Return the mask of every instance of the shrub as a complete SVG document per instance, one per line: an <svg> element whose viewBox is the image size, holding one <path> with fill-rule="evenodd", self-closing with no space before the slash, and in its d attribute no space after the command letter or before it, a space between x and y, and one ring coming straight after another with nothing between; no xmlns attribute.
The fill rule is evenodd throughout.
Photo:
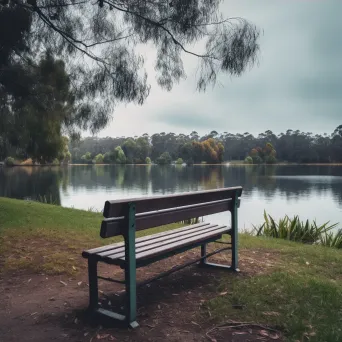
<svg viewBox="0 0 342 342"><path fill-rule="evenodd" d="M114 149L114 153L115 163L122 164L128 163L131 162L127 159L125 154L121 147L122 146L118 146Z"/></svg>
<svg viewBox="0 0 342 342"><path fill-rule="evenodd" d="M257 155L257 156L252 157L253 163L254 164L261 164L263 161L260 156Z"/></svg>
<svg viewBox="0 0 342 342"><path fill-rule="evenodd" d="M253 160L252 157L248 156L247 156L244 161L245 164L253 164Z"/></svg>
<svg viewBox="0 0 342 342"><path fill-rule="evenodd" d="M102 154L99 154L95 156L95 160L94 158L96 164L103 164L104 158Z"/></svg>
<svg viewBox="0 0 342 342"><path fill-rule="evenodd" d="M114 161L114 153L112 152L106 152L103 157L104 157L103 159L104 163L109 164Z"/></svg>
<svg viewBox="0 0 342 342"><path fill-rule="evenodd" d="M15 165L15 161L14 158L10 157L8 157L4 160L6 161L4 162L6 166L10 166L10 167Z"/></svg>
<svg viewBox="0 0 342 342"><path fill-rule="evenodd" d="M52 161L52 165L56 166L60 165L60 161L56 158Z"/></svg>
<svg viewBox="0 0 342 342"><path fill-rule="evenodd" d="M175 163L178 165L182 165L183 163L183 159L182 158L178 158Z"/></svg>
<svg viewBox="0 0 342 342"><path fill-rule="evenodd" d="M265 163L268 164L275 164L277 161L277 159L272 155L268 156L265 158Z"/></svg>
<svg viewBox="0 0 342 342"><path fill-rule="evenodd" d="M150 157L146 157L145 162L147 164L151 164L151 160Z"/></svg>
<svg viewBox="0 0 342 342"><path fill-rule="evenodd" d="M171 158L170 154L167 152L163 152L165 153L162 153L160 157L156 159L157 164L162 165L171 164L172 159Z"/></svg>
<svg viewBox="0 0 342 342"><path fill-rule="evenodd" d="M326 232L321 236L320 243L321 244L325 246L337 248L342 249L342 228L335 233L335 234L332 232Z"/></svg>
<svg viewBox="0 0 342 342"><path fill-rule="evenodd" d="M92 159L91 154L92 153L88 152L86 154L81 157L81 161L84 163L92 164L90 163L92 163Z"/></svg>

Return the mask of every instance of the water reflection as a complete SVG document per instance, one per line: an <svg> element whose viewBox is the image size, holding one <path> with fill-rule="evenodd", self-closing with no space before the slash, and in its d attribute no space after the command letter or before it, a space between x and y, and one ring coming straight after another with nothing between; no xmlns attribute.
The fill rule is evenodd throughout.
<svg viewBox="0 0 342 342"><path fill-rule="evenodd" d="M102 209L105 200L135 196L202 190L240 185L244 187L242 204L240 212L240 224L246 226L256 223L261 222L264 208L276 217L286 214L299 214L304 217L315 218L320 221L342 222L342 167L338 166L205 166L186 167L182 166L130 166L126 165L110 166L101 166L83 165L85 166L55 167L33 167L4 168L0 169L0 196L10 197L22 199L30 199L45 198L47 202L84 209L93 208ZM220 220L221 214L214 217Z"/></svg>

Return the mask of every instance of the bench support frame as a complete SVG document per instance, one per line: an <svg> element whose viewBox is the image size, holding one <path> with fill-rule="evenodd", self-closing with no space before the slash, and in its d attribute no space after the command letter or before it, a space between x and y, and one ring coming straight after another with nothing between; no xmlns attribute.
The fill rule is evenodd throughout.
<svg viewBox="0 0 342 342"><path fill-rule="evenodd" d="M136 271L137 267L136 260L135 242L136 234L136 204L132 202L127 203L125 214L127 222L127 229L123 233L125 244L125 261L124 267L125 281L119 281L98 276L97 268L98 260L91 257L88 258L89 294L89 311L103 315L112 319L123 322L127 327L136 328L140 325L137 322L137 298L136 291L137 287L158 279L186 267L199 261L201 266L208 267L222 268L227 270L238 271L238 247L237 210L239 206L238 195L233 195L233 207L231 211L231 229L229 234L231 235L231 243L216 241L224 244L231 245L231 247L226 247L207 254L207 243L215 242L214 238L203 243L190 246L181 251L189 250L201 245L201 255L199 259L184 264L162 273L157 276L137 284L136 277ZM99 307L98 284L98 279L101 279L125 284L125 316ZM206 261L208 257L229 249L232 251L232 262L231 266L212 263ZM166 256L162 256L151 262L163 259ZM180 250L173 254L180 254Z"/></svg>
<svg viewBox="0 0 342 342"><path fill-rule="evenodd" d="M238 200L237 196L233 196L233 208L231 212L231 226L232 228L230 233L231 237L232 262L230 266L221 264L213 263L207 261L207 244L201 244L201 256L200 267L210 267L221 268L231 270L236 272L240 271L238 267L238 228L237 230L238 224L237 212L238 206Z"/></svg>

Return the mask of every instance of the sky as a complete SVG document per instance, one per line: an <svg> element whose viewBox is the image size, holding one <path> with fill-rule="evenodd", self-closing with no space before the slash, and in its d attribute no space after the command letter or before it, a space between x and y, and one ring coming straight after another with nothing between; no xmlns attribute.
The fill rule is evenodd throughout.
<svg viewBox="0 0 342 342"><path fill-rule="evenodd" d="M189 133L194 130L202 135L212 131L238 133L250 132L255 135L268 130L278 133L291 129L315 133L332 133L335 128L342 123L342 1L318 0L224 0L220 8L225 17L243 17L257 26L261 31L258 64L238 78L223 73L218 77L219 83L213 88L209 87L205 93L196 92L196 76L197 62L196 57L184 56L184 64L188 79L175 85L170 93L159 88L154 77L154 52L152 47L145 47L144 56L151 86L151 92L143 107L131 104L118 106L109 125L97 135L101 137L110 136L133 136L145 133L151 134L160 132ZM191 51L201 52L201 48L194 46Z"/></svg>

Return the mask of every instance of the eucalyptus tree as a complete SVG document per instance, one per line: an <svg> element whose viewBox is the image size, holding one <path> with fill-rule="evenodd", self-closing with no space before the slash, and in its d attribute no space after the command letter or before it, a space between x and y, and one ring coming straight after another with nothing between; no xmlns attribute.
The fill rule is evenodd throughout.
<svg viewBox="0 0 342 342"><path fill-rule="evenodd" d="M158 85L167 90L171 90L175 83L186 77L183 62L184 55L190 55L198 59L200 72L197 81L197 89L204 91L208 85L214 84L218 73L223 72L238 76L255 63L259 48L258 44L259 30L247 20L240 18L224 18L220 10L221 0L90 0L0 0L0 96L5 104L12 96L10 89L5 87L1 79L3 71L18 63L25 65L45 51L65 61L73 88L74 110L63 122L72 132L77 128L89 129L94 133L107 124L119 102L143 104L150 92L150 87L144 65L144 60L137 46L152 46L156 51L155 69ZM204 49L198 51L194 47L204 45ZM194 44L201 41L205 44Z"/></svg>

